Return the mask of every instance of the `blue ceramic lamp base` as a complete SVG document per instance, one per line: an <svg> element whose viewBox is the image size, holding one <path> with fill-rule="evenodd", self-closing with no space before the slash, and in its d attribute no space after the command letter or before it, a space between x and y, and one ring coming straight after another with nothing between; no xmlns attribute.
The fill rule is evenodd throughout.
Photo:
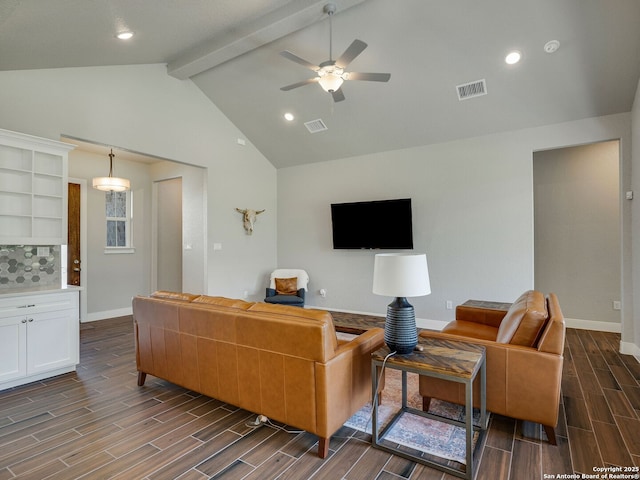
<svg viewBox="0 0 640 480"><path fill-rule="evenodd" d="M395 351L398 354L407 354L412 353L417 344L417 331L415 317L414 307L407 301L406 297L397 297L394 301L387 306L387 314L385 324L384 338L385 342L391 351Z"/></svg>

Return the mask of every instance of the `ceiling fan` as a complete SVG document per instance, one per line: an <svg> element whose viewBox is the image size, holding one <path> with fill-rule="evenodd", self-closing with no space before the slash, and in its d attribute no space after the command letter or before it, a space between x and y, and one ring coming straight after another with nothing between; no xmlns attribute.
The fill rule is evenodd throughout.
<svg viewBox="0 0 640 480"><path fill-rule="evenodd" d="M324 11L329 16L330 22L330 31L329 60L316 65L309 62L288 51L284 51L279 53L284 57L309 69L317 73L317 76L306 80L282 87L281 91L288 91L306 85L313 83L319 83L324 90L332 95L334 102L346 100L341 88L343 82L347 80L353 80L387 82L390 78L390 73L371 73L349 72L345 71L346 67L367 47L366 43L358 39L354 40L342 55L337 60L333 60L332 53L332 31L331 18L336 10L335 4L330 3L324 6Z"/></svg>

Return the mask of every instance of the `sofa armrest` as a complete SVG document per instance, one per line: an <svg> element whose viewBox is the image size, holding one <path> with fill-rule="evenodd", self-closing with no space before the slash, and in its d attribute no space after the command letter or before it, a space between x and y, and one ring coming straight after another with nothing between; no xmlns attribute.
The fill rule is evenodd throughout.
<svg viewBox="0 0 640 480"><path fill-rule="evenodd" d="M473 306L458 305L456 308L456 320L472 322L499 328L500 324L508 311L503 310L477 307Z"/></svg>
<svg viewBox="0 0 640 480"><path fill-rule="evenodd" d="M346 351L356 351L360 350L364 347L367 352L366 354L370 356L371 353L384 345L384 329L375 327L365 331L361 334L356 336L351 340L340 345L336 351L334 359L339 356L344 355ZM377 345L375 348L371 349L371 345Z"/></svg>
<svg viewBox="0 0 640 480"><path fill-rule="evenodd" d="M324 363L316 363L316 398L318 413L318 435L329 437L343 425L346 420L364 405L371 400L371 353L384 345L384 330L380 328L372 328L350 341L338 347L333 358Z"/></svg>

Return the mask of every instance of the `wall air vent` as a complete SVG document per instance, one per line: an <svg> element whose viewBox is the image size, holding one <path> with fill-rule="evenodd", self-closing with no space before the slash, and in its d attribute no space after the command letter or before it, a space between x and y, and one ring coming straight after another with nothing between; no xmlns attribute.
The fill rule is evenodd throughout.
<svg viewBox="0 0 640 480"><path fill-rule="evenodd" d="M325 123L321 119L318 119L310 121L304 123L305 126L308 130L312 134L327 130L328 129Z"/></svg>
<svg viewBox="0 0 640 480"><path fill-rule="evenodd" d="M486 83L485 79L480 80L456 86L458 97L460 101L475 97L482 96L487 94Z"/></svg>

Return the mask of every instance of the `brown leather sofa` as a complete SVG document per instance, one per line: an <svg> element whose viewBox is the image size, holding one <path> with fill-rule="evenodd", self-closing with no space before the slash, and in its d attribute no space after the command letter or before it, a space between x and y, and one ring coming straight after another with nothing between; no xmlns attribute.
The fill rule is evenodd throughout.
<svg viewBox="0 0 640 480"><path fill-rule="evenodd" d="M508 311L503 310L460 305L456 309L456 320L447 324L441 332L421 331L420 336L469 342L486 346L487 378L487 410L501 415L542 424L551 444L556 444L555 434L558 418L565 336L565 323L556 295L552 293L546 297L540 292L532 290L524 293L511 305ZM428 410L431 397L465 405L464 388L453 382L420 376L419 385L420 393L423 397L423 409ZM474 403L479 402L479 382L474 383Z"/></svg>
<svg viewBox="0 0 640 480"><path fill-rule="evenodd" d="M370 353L383 345L383 329L374 328L349 341L338 341L330 312L288 306L252 303L234 299L169 292L157 292L148 297L138 296L132 300L134 321L138 385L143 386L148 373L189 389L319 436L318 455L324 459L328 453L330 437L358 410L371 400Z"/></svg>

